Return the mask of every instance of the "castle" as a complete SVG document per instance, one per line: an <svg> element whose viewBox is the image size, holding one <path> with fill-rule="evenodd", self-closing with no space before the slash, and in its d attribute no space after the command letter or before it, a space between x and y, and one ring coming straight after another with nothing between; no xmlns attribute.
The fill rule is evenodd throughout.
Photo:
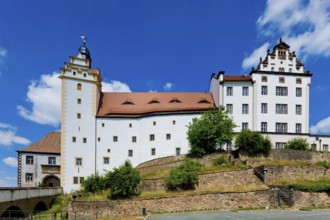
<svg viewBox="0 0 330 220"><path fill-rule="evenodd" d="M252 70L249 75L227 75L222 71L211 76L210 88L208 93L194 92L184 92L108 93L102 92L102 79L100 69L92 67L92 60L90 52L85 43L79 48L77 56L70 56L68 61L61 70L62 91L61 95L62 105L61 131L56 143L60 142L60 164L61 184L66 192L78 190L86 177L95 173L101 174L121 165L128 158L134 166L149 160L172 155L186 154L189 150L189 144L186 138L187 126L193 119L213 107L224 106L237 124L236 132L246 129L258 131L271 138L274 148L283 148L286 142L295 137L307 138L313 150L329 151L330 136L309 134L309 93L312 73L304 70L304 64L297 59L296 55L287 44L281 40L272 50L268 51L266 57L260 60L258 67ZM30 186L39 183L50 183L49 178L56 174L46 171L43 176L28 170L27 159L40 154L49 157L42 151L52 146L45 146L37 152L28 150L31 146L19 151L19 186ZM229 151L235 143L227 143L223 148ZM35 166L45 166L44 163Z"/></svg>

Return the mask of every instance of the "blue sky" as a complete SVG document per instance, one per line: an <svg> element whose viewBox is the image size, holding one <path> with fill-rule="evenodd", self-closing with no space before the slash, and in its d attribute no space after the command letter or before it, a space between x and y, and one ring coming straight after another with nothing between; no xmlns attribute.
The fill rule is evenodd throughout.
<svg viewBox="0 0 330 220"><path fill-rule="evenodd" d="M305 68L313 73L310 95L310 124L312 133L330 134L330 104L328 96L330 91L329 57L330 53L330 2L326 0L271 0L265 1L227 0L157 0L61 1L23 1L14 0L1 2L0 13L0 98L1 102L0 115L0 186L16 186L17 155L16 150L35 142L51 131L60 129L60 102L59 97L60 81L57 77L59 70L68 59L68 55L76 55L78 47L82 44L80 35L88 36L87 45L90 50L93 61L92 66L101 68L105 91L208 91L209 80L212 73L224 70L228 74L240 74L249 73L258 60L282 38L305 64Z"/></svg>

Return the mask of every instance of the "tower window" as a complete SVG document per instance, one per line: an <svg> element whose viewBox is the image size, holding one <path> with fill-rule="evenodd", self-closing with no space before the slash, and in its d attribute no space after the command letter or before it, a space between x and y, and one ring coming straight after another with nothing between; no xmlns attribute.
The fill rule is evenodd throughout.
<svg viewBox="0 0 330 220"><path fill-rule="evenodd" d="M153 125L156 126L156 121L153 121Z"/></svg>
<svg viewBox="0 0 330 220"><path fill-rule="evenodd" d="M302 97L302 88L298 87L296 89L296 97Z"/></svg>
<svg viewBox="0 0 330 220"><path fill-rule="evenodd" d="M51 165L56 165L56 157L48 157L48 164Z"/></svg>
<svg viewBox="0 0 330 220"><path fill-rule="evenodd" d="M128 155L129 157L133 157L133 150L128 150Z"/></svg>
<svg viewBox="0 0 330 220"><path fill-rule="evenodd" d="M267 95L268 94L268 90L267 86L262 86L261 89L261 94L263 95Z"/></svg>
<svg viewBox="0 0 330 220"><path fill-rule="evenodd" d="M81 113L77 113L77 119L81 119Z"/></svg>
<svg viewBox="0 0 330 220"><path fill-rule="evenodd" d="M73 184L78 184L78 177L73 177Z"/></svg>
<svg viewBox="0 0 330 220"><path fill-rule="evenodd" d="M172 124L175 125L176 123L175 119L174 121L173 119Z"/></svg>
<svg viewBox="0 0 330 220"><path fill-rule="evenodd" d="M100 125L103 127L105 127L105 124L103 123Z"/></svg>
<svg viewBox="0 0 330 220"><path fill-rule="evenodd" d="M279 83L285 83L285 78L283 77L279 77Z"/></svg>
<svg viewBox="0 0 330 220"><path fill-rule="evenodd" d="M166 134L166 140L170 140L171 138L171 134Z"/></svg>
<svg viewBox="0 0 330 220"><path fill-rule="evenodd" d="M33 165L34 163L34 157L32 156L26 156L26 164L28 164Z"/></svg>
<svg viewBox="0 0 330 220"><path fill-rule="evenodd" d="M99 138L98 136L98 142L102 141L101 140L100 136Z"/></svg>
<svg viewBox="0 0 330 220"><path fill-rule="evenodd" d="M302 82L301 78L297 78L296 80L296 84L301 84Z"/></svg>
<svg viewBox="0 0 330 220"><path fill-rule="evenodd" d="M132 126L132 123L129 123L129 128L133 127Z"/></svg>
<svg viewBox="0 0 330 220"><path fill-rule="evenodd" d="M77 100L77 104L81 104L81 99L79 97Z"/></svg>
<svg viewBox="0 0 330 220"><path fill-rule="evenodd" d="M113 142L118 142L118 136L113 136Z"/></svg>
<svg viewBox="0 0 330 220"><path fill-rule="evenodd" d="M76 142L76 137L72 137L72 142Z"/></svg>
<svg viewBox="0 0 330 220"><path fill-rule="evenodd" d="M26 173L26 182L32 182L33 180L33 174L31 173Z"/></svg>
<svg viewBox="0 0 330 220"><path fill-rule="evenodd" d="M76 166L82 166L82 158L76 158Z"/></svg>
<svg viewBox="0 0 330 220"><path fill-rule="evenodd" d="M83 75L85 78L87 76L85 72Z"/></svg>
<svg viewBox="0 0 330 220"><path fill-rule="evenodd" d="M150 134L149 139L150 141L154 141L155 139L155 135L154 134Z"/></svg>
<svg viewBox="0 0 330 220"><path fill-rule="evenodd" d="M132 136L132 141L133 143L137 142L137 137L136 136Z"/></svg>
<svg viewBox="0 0 330 220"><path fill-rule="evenodd" d="M82 90L82 86L79 82L77 85L77 90L80 90L78 91Z"/></svg>
<svg viewBox="0 0 330 220"><path fill-rule="evenodd" d="M153 157L156 153L156 150L157 149L153 148L151 150L151 154Z"/></svg>
<svg viewBox="0 0 330 220"><path fill-rule="evenodd" d="M87 138L83 138L83 143L87 143Z"/></svg>
<svg viewBox="0 0 330 220"><path fill-rule="evenodd" d="M262 82L267 82L267 76L262 76Z"/></svg>
<svg viewBox="0 0 330 220"><path fill-rule="evenodd" d="M110 162L110 158L108 157L103 157L103 164L109 164Z"/></svg>
<svg viewBox="0 0 330 220"><path fill-rule="evenodd" d="M267 106L268 108L267 103L261 103L261 113L266 114L267 112Z"/></svg>
<svg viewBox="0 0 330 220"><path fill-rule="evenodd" d="M76 72L74 70L73 73L74 77L76 74Z"/></svg>

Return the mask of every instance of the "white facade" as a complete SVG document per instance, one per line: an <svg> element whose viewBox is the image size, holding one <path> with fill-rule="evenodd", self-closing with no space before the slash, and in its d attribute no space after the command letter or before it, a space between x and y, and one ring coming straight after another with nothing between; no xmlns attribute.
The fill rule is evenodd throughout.
<svg viewBox="0 0 330 220"><path fill-rule="evenodd" d="M274 47L272 52L268 51L267 55L265 59L260 58L260 62L256 70L252 69L250 75L240 76L228 76L221 72L216 76L214 73L211 78L211 82L210 91L216 99L214 103L219 103L219 106L224 106L232 116L237 126L235 130L237 133L243 129L248 129L261 132L271 138L275 149L281 144L282 148L286 142L294 137L305 137L313 147L316 141L319 150L327 150L330 143L330 136L322 136L323 144L319 143L320 136L314 135L309 135L309 95L311 79L311 75L309 71L305 71L302 62L298 61L294 52L290 53L289 46L280 40L279 44ZM249 93L243 92L244 88Z"/></svg>

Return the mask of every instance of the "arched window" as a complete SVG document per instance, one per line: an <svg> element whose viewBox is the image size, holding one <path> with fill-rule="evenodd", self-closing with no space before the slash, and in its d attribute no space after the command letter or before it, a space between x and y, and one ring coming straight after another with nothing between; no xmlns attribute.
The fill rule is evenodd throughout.
<svg viewBox="0 0 330 220"><path fill-rule="evenodd" d="M77 85L77 90L82 90L82 86L79 82Z"/></svg>

